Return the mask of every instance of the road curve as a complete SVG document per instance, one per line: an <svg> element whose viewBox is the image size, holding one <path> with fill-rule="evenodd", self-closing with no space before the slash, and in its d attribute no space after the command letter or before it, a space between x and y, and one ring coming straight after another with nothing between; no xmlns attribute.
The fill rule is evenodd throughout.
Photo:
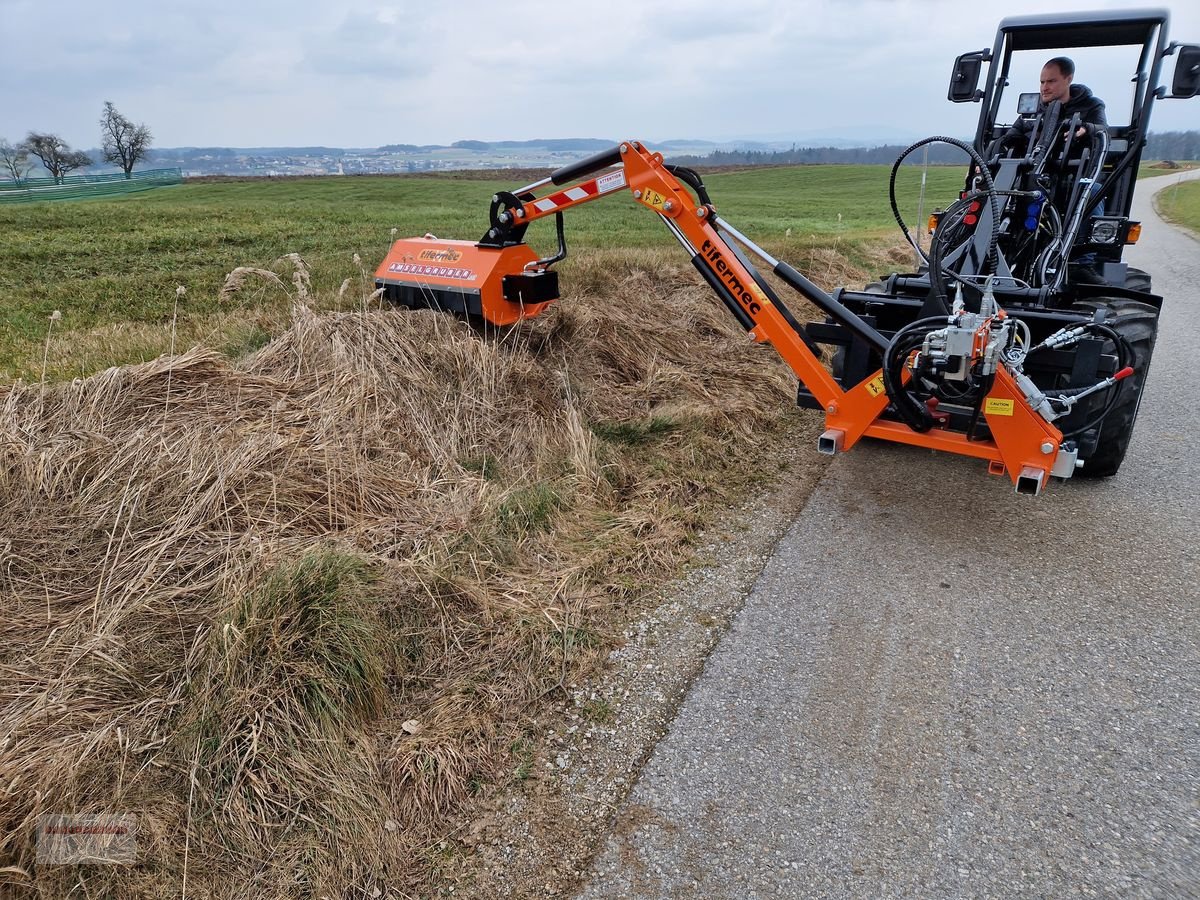
<svg viewBox="0 0 1200 900"><path fill-rule="evenodd" d="M978 462L900 446L864 445L836 460L787 534L724 640L715 650L623 808L580 896L589 900L622 897L1200 897L1200 488L1198 383L1200 243L1160 222L1148 198L1178 175L1141 183L1135 213L1145 224L1142 241L1127 258L1152 274L1167 302L1134 440L1119 476L1108 481L1054 484L1038 499L1015 496L1007 479L989 477Z"/></svg>

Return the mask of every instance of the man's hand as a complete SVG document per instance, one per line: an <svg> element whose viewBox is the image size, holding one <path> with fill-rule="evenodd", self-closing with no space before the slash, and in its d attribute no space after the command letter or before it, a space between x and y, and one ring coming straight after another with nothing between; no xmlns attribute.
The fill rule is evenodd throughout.
<svg viewBox="0 0 1200 900"><path fill-rule="evenodd" d="M1084 124L1079 126L1075 133L1075 138L1084 138L1085 136L1092 135L1103 129L1104 126L1093 124ZM1068 128L1064 135L1064 141L1068 138L1070 133Z"/></svg>

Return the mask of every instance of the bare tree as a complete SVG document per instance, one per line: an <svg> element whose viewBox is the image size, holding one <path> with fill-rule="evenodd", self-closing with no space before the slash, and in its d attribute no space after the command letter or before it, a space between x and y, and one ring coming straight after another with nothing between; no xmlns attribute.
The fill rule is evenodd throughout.
<svg viewBox="0 0 1200 900"><path fill-rule="evenodd" d="M20 183L28 174L32 168L32 164L29 159L29 152L23 145L19 144L15 146L9 143L7 139L0 138L0 172L6 173L13 182Z"/></svg>
<svg viewBox="0 0 1200 900"><path fill-rule="evenodd" d="M90 166L94 161L83 152L71 150L68 144L55 134L30 132L21 146L28 153L38 158L57 183L61 183L65 175L74 170Z"/></svg>
<svg viewBox="0 0 1200 900"><path fill-rule="evenodd" d="M102 147L105 160L122 168L126 178L130 178L133 167L140 160L145 158L152 141L152 135L146 124L136 125L117 110L111 101L106 101L100 122L102 133Z"/></svg>

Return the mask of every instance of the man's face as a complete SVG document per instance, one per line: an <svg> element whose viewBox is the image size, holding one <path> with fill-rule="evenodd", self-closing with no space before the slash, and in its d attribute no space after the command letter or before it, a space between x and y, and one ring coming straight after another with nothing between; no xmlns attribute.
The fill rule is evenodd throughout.
<svg viewBox="0 0 1200 900"><path fill-rule="evenodd" d="M1047 65L1042 68L1040 79L1040 96L1043 103L1048 104L1055 100L1066 102L1069 98L1072 78L1064 75L1057 65Z"/></svg>

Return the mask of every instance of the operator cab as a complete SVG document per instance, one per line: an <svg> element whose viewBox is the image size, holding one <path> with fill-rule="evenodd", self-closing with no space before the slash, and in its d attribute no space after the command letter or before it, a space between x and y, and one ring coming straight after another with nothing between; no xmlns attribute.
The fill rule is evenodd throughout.
<svg viewBox="0 0 1200 900"><path fill-rule="evenodd" d="M832 318L806 326L808 339L833 348L833 373L843 387L858 385L882 369L890 412L911 428L944 428L966 434L970 442L1005 425L1006 407L987 406L989 365L963 364L966 338L980 321L1017 321L1023 337L1012 348L1020 362L1022 390L1031 401L1060 392L1075 399L1072 411L1056 419L1088 477L1114 475L1125 455L1153 350L1163 298L1151 293L1151 274L1127 268L1122 261L1124 246L1135 241L1141 229L1128 219L1152 109L1157 99L1194 97L1200 90L1200 46L1168 44L1165 9L1014 17L1001 21L993 46L957 58L947 96L952 102L982 104L972 143L938 135L911 144L894 163L888 185L893 213L917 258L917 272L893 272L861 290L840 289L833 297L890 341L883 354ZM912 152L933 143L953 145L971 158L959 195L929 217L928 246L909 230L896 202L897 173ZM1106 105L1107 128L1079 130L1064 109L1079 110L1081 103L1042 102L1030 89L1039 85L1042 66L1058 56L1075 60L1075 84L1086 84ZM1024 141L1004 146L1015 122L1027 125ZM1175 63L1169 90L1160 80L1168 60ZM811 406L817 401L801 387L797 402ZM1080 278L1086 268L1096 280Z"/></svg>
<svg viewBox="0 0 1200 900"><path fill-rule="evenodd" d="M1068 150L1060 143L1045 165L1051 203L1060 213L1070 244L1066 252L1096 258L1098 268L1111 276L1114 286L1124 286L1123 246L1136 241L1141 229L1128 219L1138 170L1154 101L1168 94L1158 86L1165 58L1176 55L1176 75L1170 97L1188 97L1196 93L1196 61L1200 48L1166 44L1168 13L1164 10L1080 13L1068 21L1049 15L1013 17L1001 21L993 48L962 55L956 61L948 96L953 102L982 102L974 143L975 150L992 162L1015 126L1033 128L1048 112L1030 87L1037 84L1042 66L1052 57L1067 56L1076 62L1075 85L1085 85L1105 103L1107 141L1084 139ZM1082 206L1074 234L1070 230L1074 202ZM1094 178L1100 187L1079 189L1080 178ZM983 90L979 86L984 62L991 64ZM1024 187L1032 180L1027 170Z"/></svg>

